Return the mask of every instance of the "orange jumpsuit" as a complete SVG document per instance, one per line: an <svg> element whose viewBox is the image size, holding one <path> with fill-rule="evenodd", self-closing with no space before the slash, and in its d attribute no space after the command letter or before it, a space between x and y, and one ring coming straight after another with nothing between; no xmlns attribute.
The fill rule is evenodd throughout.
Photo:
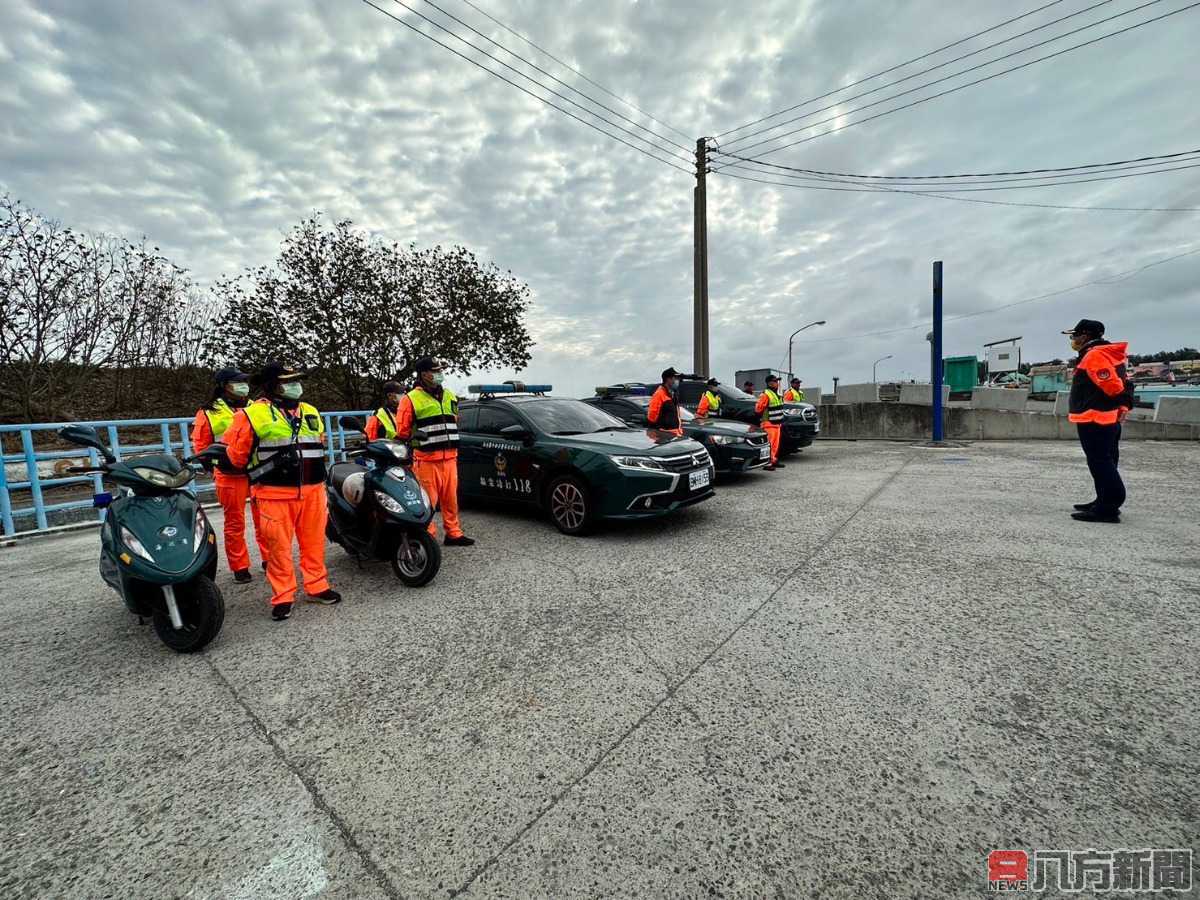
<svg viewBox="0 0 1200 900"><path fill-rule="evenodd" d="M247 475L226 473L216 469L213 474L216 497L223 510L223 532L225 553L231 571L247 570L251 565L245 534L246 530L245 507L249 500L256 542L259 547L261 556L264 561L267 557L257 504L250 497L250 485ZM194 453L199 453L211 445L214 440L210 421L204 409L199 409L192 426L191 439Z"/></svg>
<svg viewBox="0 0 1200 900"><path fill-rule="evenodd" d="M661 431L682 436L683 432L676 402L664 385L660 385L652 397L648 408L647 419L651 426ZM666 427L672 420L675 427Z"/></svg>
<svg viewBox="0 0 1200 900"><path fill-rule="evenodd" d="M264 558L267 563L267 577L272 589L271 605L294 602L297 585L292 555L293 542L299 542L300 566L306 594L316 595L330 588L325 561L327 503L324 482L295 487L257 484L251 486L252 498L259 508L260 535L265 547ZM228 445L227 455L231 463L240 468L246 468L254 449L256 431L244 411L240 411L221 439ZM266 399L255 403L269 403Z"/></svg>
<svg viewBox="0 0 1200 900"><path fill-rule="evenodd" d="M781 438L781 426L770 422L762 422L762 427L767 433L771 456L771 465L777 465ZM768 409L770 398L766 390L759 397L755 409L758 414L762 415Z"/></svg>
<svg viewBox="0 0 1200 900"><path fill-rule="evenodd" d="M453 446L430 450L414 449L413 470L419 482L425 489L433 506L440 509L445 536L455 538L464 535L458 512L458 483L457 448ZM406 394L401 399L396 415L397 440L410 441L413 429L414 411L412 402ZM432 518L428 527L429 534L436 538L438 532L435 522Z"/></svg>

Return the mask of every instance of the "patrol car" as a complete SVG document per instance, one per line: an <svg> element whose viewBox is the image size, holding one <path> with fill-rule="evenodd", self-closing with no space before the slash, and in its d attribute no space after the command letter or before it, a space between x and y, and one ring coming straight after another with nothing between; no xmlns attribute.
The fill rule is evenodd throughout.
<svg viewBox="0 0 1200 900"><path fill-rule="evenodd" d="M714 464L706 448L692 439L641 428L635 429L604 411L579 400L548 396L552 386L512 383L469 386L468 391L479 398L459 403L459 496L480 502L519 503L544 509L560 531L572 535L584 534L600 520L625 520L660 516L713 497Z"/></svg>
<svg viewBox="0 0 1200 900"><path fill-rule="evenodd" d="M713 460L716 473L721 475L745 472L768 464L770 455L767 434L744 423L729 419L699 418L682 406L679 410L682 430L685 436L692 438L707 448ZM596 388L596 396L583 400L615 416L633 427L649 428L647 415L654 386L637 383L624 383Z"/></svg>
<svg viewBox="0 0 1200 900"><path fill-rule="evenodd" d="M816 407L807 403L785 403L780 446L780 454L788 454L812 444L820 429L819 417ZM721 384L715 390L721 401L720 410L722 419L732 419L753 424L761 423L761 414L754 412L757 398L729 385ZM677 392L681 406L695 412L706 389L706 380L681 378Z"/></svg>

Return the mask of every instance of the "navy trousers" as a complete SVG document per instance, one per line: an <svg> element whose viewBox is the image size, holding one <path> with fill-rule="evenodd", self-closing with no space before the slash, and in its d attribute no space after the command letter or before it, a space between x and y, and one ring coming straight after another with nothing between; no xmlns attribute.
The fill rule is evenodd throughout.
<svg viewBox="0 0 1200 900"><path fill-rule="evenodd" d="M1079 439L1095 484L1096 498L1095 512L1106 514L1117 514L1126 498L1126 490L1118 469L1121 424L1103 425L1092 423L1078 423L1077 427Z"/></svg>

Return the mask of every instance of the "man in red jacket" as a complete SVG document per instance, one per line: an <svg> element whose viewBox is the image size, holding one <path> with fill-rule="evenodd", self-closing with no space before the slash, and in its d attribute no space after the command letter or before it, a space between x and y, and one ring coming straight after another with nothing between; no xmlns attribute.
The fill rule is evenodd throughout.
<svg viewBox="0 0 1200 900"><path fill-rule="evenodd" d="M1069 335L1072 349L1078 352L1069 398L1069 420L1077 425L1079 439L1095 484L1096 500L1077 505L1072 517L1080 521L1114 523L1120 522L1119 511L1126 498L1126 490L1118 469L1121 424L1133 405L1134 388L1127 371L1126 343L1111 343L1103 339L1105 327L1100 321L1081 319L1074 328L1062 333Z"/></svg>

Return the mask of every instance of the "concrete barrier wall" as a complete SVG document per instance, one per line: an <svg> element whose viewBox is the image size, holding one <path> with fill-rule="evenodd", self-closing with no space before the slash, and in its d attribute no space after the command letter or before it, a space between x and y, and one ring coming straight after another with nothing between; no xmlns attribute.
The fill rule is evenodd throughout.
<svg viewBox="0 0 1200 900"><path fill-rule="evenodd" d="M1030 392L1026 389L982 388L975 388L972 393L972 407L978 409L985 409L1023 411Z"/></svg>
<svg viewBox="0 0 1200 900"><path fill-rule="evenodd" d="M810 387L802 386L802 390L805 395L805 402L809 403L820 408L822 401L822 388L818 387Z"/></svg>
<svg viewBox="0 0 1200 900"><path fill-rule="evenodd" d="M1060 391L1056 393L1054 409L1055 414L1061 416L1067 416L1069 412L1069 392L1065 391Z"/></svg>
<svg viewBox="0 0 1200 900"><path fill-rule="evenodd" d="M835 402L841 404L871 403L879 401L879 385L875 383L865 383L861 384L838 385Z"/></svg>
<svg viewBox="0 0 1200 900"><path fill-rule="evenodd" d="M932 406L932 399L933 393L931 384L911 383L902 383L900 387L900 394L899 403ZM943 406L949 402L950 390L949 385L943 385Z"/></svg>
<svg viewBox="0 0 1200 900"><path fill-rule="evenodd" d="M827 404L821 407L821 439L928 440L932 432L932 406L897 403ZM959 440L1077 440L1076 427L1064 417L1043 413L949 407L944 410L945 438ZM1123 438L1135 440L1200 440L1200 425L1128 420L1123 427Z"/></svg>
<svg viewBox="0 0 1200 900"><path fill-rule="evenodd" d="M1154 422L1173 423L1195 425L1200 423L1200 397L1179 397L1161 396L1157 401L1154 413Z"/></svg>

